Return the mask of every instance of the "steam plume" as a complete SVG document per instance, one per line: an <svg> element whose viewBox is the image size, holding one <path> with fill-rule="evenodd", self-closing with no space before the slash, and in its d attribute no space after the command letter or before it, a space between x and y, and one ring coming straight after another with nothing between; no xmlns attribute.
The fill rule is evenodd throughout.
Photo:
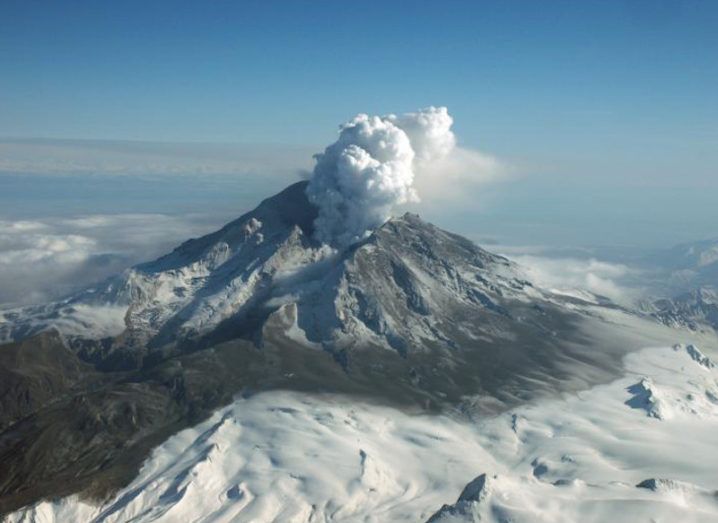
<svg viewBox="0 0 718 523"><path fill-rule="evenodd" d="M455 137L451 130L453 120L445 107L430 107L419 111L402 115L371 116L360 114L341 126L337 141L315 156L316 162L307 190L308 199L318 207L319 213L315 223L315 235L318 240L340 247L347 246L367 236L371 231L389 219L394 206L419 200L413 184L417 167L445 157L455 148Z"/></svg>

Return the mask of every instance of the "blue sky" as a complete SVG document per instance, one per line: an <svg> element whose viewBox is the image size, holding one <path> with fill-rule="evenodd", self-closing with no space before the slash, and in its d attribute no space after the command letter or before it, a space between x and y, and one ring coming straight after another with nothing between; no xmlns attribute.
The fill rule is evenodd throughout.
<svg viewBox="0 0 718 523"><path fill-rule="evenodd" d="M0 6L0 137L185 142L267 143L318 149L335 139L337 125L358 112L381 113L406 111L433 104L448 106L455 119L455 130L462 144L493 155L515 168L517 180L476 195L477 205L427 213L439 223L476 236L510 236L514 241L577 242L588 235L596 242L669 242L710 235L718 214L707 195L718 188L718 3L710 1L653 1L337 2L312 1L200 2L44 2L3 0ZM26 180L27 192L11 196L16 205L34 191Z"/></svg>
<svg viewBox="0 0 718 523"><path fill-rule="evenodd" d="M400 112L432 104L447 105L457 117L456 130L466 143L504 154L540 150L556 137L587 148L594 140L654 136L656 140L670 141L671 136L701 140L716 132L718 79L718 3L707 1L397 2L258 1L254 2L47 2L3 0L0 10L0 60L3 64L0 113L0 136L196 141L324 143L332 137L336 124L355 112Z"/></svg>

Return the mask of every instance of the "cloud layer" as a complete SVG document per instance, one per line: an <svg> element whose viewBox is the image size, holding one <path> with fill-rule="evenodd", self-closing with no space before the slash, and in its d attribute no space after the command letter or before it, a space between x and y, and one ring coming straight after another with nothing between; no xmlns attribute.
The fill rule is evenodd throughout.
<svg viewBox="0 0 718 523"><path fill-rule="evenodd" d="M153 258L169 250L188 237L208 232L216 225L194 216L184 216L138 214L94 215L68 218L23 220L0 220L0 305L20 305L44 302L84 287L123 270L132 264Z"/></svg>
<svg viewBox="0 0 718 523"><path fill-rule="evenodd" d="M629 304L639 296L639 290L623 283L638 270L622 264L603 261L592 258L587 259L571 258L551 258L532 255L512 255L511 258L521 264L533 281L542 286L564 293L569 293L579 290L587 290L594 294L606 297L620 304Z"/></svg>

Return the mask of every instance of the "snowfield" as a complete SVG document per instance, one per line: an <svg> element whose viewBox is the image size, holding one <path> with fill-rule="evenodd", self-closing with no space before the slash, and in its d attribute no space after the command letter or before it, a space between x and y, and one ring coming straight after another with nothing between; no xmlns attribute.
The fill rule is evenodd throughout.
<svg viewBox="0 0 718 523"><path fill-rule="evenodd" d="M8 516L7 522L230 522L399 522L403 521L462 522L698 522L718 521L718 448L718 371L710 358L693 345L645 349L625 356L625 375L617 381L562 398L537 402L492 418L475 420L462 414L436 416L418 415L338 397L271 391L235 401L198 426L180 432L155 450L133 483L99 506L74 497L41 503Z"/></svg>

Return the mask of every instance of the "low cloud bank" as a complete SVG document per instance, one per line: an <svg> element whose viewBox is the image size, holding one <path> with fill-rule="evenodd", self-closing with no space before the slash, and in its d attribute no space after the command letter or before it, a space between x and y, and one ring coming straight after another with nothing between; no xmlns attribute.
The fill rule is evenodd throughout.
<svg viewBox="0 0 718 523"><path fill-rule="evenodd" d="M150 214L122 214L118 215L93 215L67 218L22 220L0 220L0 305L8 306L40 303L59 297L117 273L138 262L149 260L166 252L187 238L209 232L216 224L194 216L181 216Z"/></svg>
<svg viewBox="0 0 718 523"><path fill-rule="evenodd" d="M568 293L579 290L586 290L594 294L606 297L617 303L627 305L633 303L641 294L639 289L629 286L625 281L636 275L637 270L626 265L598 260L594 258L583 259L577 258L551 258L525 254L515 254L509 256L515 261L522 265L530 278L539 285L561 292Z"/></svg>

